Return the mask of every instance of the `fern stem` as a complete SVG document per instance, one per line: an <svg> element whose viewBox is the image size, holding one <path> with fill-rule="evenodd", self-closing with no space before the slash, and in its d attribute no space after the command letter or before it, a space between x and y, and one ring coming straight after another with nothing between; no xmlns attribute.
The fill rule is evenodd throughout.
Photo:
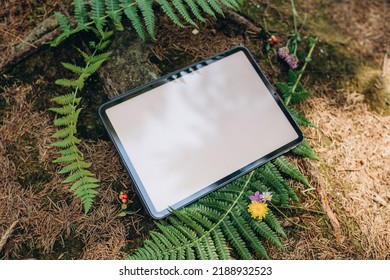
<svg viewBox="0 0 390 280"><path fill-rule="evenodd" d="M302 228L307 230L308 228L304 226L298 224L288 217L277 207L270 202L268 203L275 209L287 220L298 227Z"/></svg>
<svg viewBox="0 0 390 280"><path fill-rule="evenodd" d="M293 94L294 94L297 87L307 66L308 63L311 59L312 54L316 44L318 40L318 38L315 38L311 45L310 49L307 56L306 56L304 65L303 66L291 90L291 92L286 101L286 106L289 105L290 102Z"/></svg>

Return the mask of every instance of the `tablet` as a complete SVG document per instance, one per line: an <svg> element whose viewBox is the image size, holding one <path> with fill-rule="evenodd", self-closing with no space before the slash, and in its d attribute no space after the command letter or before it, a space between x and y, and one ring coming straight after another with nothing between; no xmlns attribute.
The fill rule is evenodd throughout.
<svg viewBox="0 0 390 280"><path fill-rule="evenodd" d="M169 215L173 209L178 209L217 189L298 145L303 139L302 133L259 67L247 49L243 47L236 47L203 61L172 73L150 83L130 91L102 105L99 110L101 118L150 215L158 219Z"/></svg>

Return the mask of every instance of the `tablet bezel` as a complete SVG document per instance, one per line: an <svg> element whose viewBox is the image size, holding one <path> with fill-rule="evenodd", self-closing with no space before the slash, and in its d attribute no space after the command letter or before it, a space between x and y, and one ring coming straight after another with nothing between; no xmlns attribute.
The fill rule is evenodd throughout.
<svg viewBox="0 0 390 280"><path fill-rule="evenodd" d="M244 175L254 169L290 150L300 144L303 140L303 135L299 127L290 114L275 90L266 77L250 53L248 49L242 46L238 46L210 58L183 68L144 85L126 92L101 105L99 109L99 114L106 129L119 154L139 193L142 201L148 212L153 218L160 219L169 215L173 209L179 209L191 203L209 193ZM259 159L232 173L195 193L188 197L161 211L156 210L144 187L142 182L138 175L115 130L106 113L106 110L116 105L142 94L146 93L150 90L170 82L192 72L216 62L238 52L243 52L280 108L298 136L297 139L273 151Z"/></svg>

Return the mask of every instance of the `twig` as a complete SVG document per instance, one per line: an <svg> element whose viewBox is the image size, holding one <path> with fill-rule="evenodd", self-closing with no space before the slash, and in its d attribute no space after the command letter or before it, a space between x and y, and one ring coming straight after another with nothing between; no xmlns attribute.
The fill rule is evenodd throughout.
<svg viewBox="0 0 390 280"><path fill-rule="evenodd" d="M257 35L262 29L262 28L257 26L251 22L247 19L236 12L229 10L225 10L223 11L226 17L230 20L242 26L244 26L249 30L255 32Z"/></svg>
<svg viewBox="0 0 390 280"><path fill-rule="evenodd" d="M19 36L12 33L4 29L2 31L0 28L0 32L3 32L16 38L23 43L30 46L30 47L37 48L39 48L33 44L28 42L24 40Z"/></svg>
<svg viewBox="0 0 390 280"><path fill-rule="evenodd" d="M19 221L17 220L15 221L11 224L11 225L6 231L2 237L0 241L0 252L1 252L8 239L12 234L15 227Z"/></svg>

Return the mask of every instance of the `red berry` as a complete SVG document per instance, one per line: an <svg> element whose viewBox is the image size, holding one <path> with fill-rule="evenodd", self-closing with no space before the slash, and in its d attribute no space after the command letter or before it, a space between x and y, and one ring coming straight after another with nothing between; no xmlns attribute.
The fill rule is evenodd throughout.
<svg viewBox="0 0 390 280"><path fill-rule="evenodd" d="M122 198L122 202L125 203L129 202L128 201L128 199L126 198Z"/></svg>

